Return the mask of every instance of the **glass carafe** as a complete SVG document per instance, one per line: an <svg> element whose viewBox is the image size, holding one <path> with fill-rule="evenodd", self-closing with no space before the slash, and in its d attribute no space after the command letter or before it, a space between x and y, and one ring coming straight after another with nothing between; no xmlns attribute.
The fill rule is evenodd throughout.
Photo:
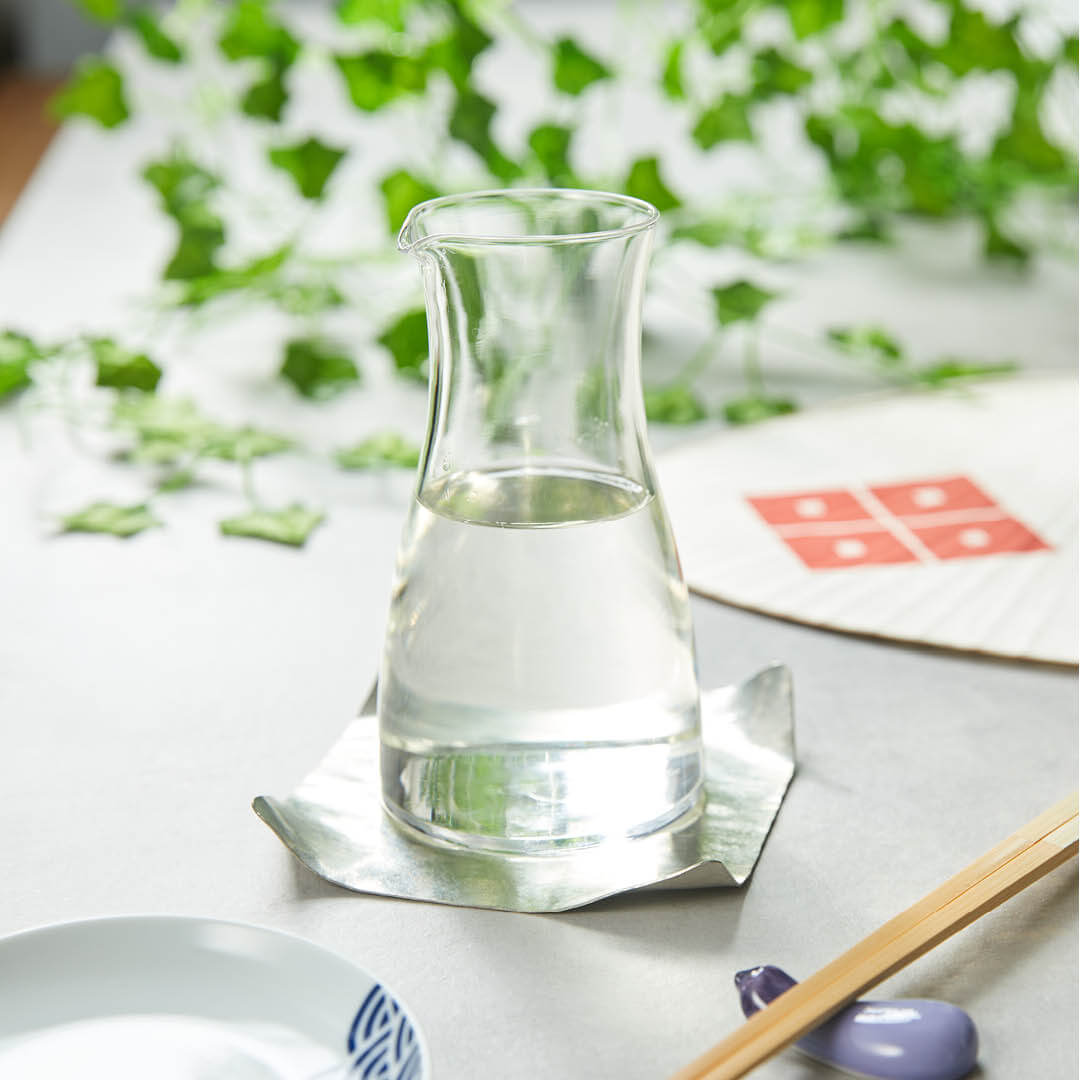
<svg viewBox="0 0 1080 1080"><path fill-rule="evenodd" d="M415 206L402 228L398 246L420 260L425 285L430 357L429 421L416 489L399 550L378 695L383 803L401 822L445 841L500 851L539 853L648 833L699 808L702 786L699 695L687 593L648 451L640 374L641 305L656 209L638 200L593 191L513 190L440 198Z"/></svg>

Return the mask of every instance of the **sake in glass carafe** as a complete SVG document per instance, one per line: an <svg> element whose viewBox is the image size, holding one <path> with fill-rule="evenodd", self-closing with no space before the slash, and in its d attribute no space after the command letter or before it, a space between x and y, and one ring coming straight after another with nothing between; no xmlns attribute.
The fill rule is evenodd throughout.
<svg viewBox="0 0 1080 1080"><path fill-rule="evenodd" d="M688 597L650 459L640 377L641 299L657 211L644 201L596 192L546 189L493 191L435 199L413 208L402 229L398 247L419 259L425 284L430 360L429 421L415 492L399 550L378 693L382 793L385 806L398 820L431 836L475 848L534 854L646 834L700 808L702 780L699 697Z"/></svg>

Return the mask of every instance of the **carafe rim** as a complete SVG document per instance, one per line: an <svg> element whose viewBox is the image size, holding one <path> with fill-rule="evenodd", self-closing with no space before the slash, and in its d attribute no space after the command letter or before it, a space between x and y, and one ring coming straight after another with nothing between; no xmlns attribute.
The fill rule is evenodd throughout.
<svg viewBox="0 0 1080 1080"><path fill-rule="evenodd" d="M592 189L533 187L488 189L441 196L418 203L409 212L398 233L397 244L399 251L419 256L428 249L456 245L481 246L502 246L509 245L544 246L592 243L633 236L654 229L659 219L659 210L649 202L632 196ZM641 216L620 227L584 232L556 234L526 233L501 235L460 232L440 232L416 235L418 221L432 210L457 204L467 204L495 198L518 199L539 197L550 199L554 197L574 201L616 204L638 212Z"/></svg>

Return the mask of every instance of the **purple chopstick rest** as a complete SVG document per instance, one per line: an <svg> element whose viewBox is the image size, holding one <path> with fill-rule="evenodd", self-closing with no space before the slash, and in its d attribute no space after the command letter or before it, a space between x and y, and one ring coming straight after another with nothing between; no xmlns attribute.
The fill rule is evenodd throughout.
<svg viewBox="0 0 1080 1080"><path fill-rule="evenodd" d="M913 999L892 1001L858 1001L845 1008L794 1044L807 1055L845 1071L880 1080L959 1080L975 1066L978 1049L977 1031L969 1015L957 1006L933 1000ZM745 1017L751 1016L797 983L779 967L763 966L737 972L735 979Z"/></svg>

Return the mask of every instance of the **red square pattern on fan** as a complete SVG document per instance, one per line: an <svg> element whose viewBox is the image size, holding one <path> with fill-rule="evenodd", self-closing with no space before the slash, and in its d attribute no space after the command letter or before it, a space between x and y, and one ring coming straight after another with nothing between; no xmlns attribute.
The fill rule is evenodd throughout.
<svg viewBox="0 0 1080 1080"><path fill-rule="evenodd" d="M1049 549L1049 545L1020 522L1010 516L992 520L926 527L912 527L912 531L938 559L947 559L1014 552L1029 552Z"/></svg>
<svg viewBox="0 0 1080 1080"><path fill-rule="evenodd" d="M998 509L997 504L966 477L955 476L945 478L871 487L870 491L888 511L900 518L916 515L974 509Z"/></svg>
<svg viewBox="0 0 1080 1080"><path fill-rule="evenodd" d="M782 538L809 569L816 570L865 565L881 565L916 562L916 556L891 533L883 529L874 529L843 535L786 535Z"/></svg>
<svg viewBox="0 0 1080 1080"><path fill-rule="evenodd" d="M748 501L769 525L792 525L822 522L842 522L872 519L871 515L848 490L825 490L778 496L760 496L748 497Z"/></svg>

